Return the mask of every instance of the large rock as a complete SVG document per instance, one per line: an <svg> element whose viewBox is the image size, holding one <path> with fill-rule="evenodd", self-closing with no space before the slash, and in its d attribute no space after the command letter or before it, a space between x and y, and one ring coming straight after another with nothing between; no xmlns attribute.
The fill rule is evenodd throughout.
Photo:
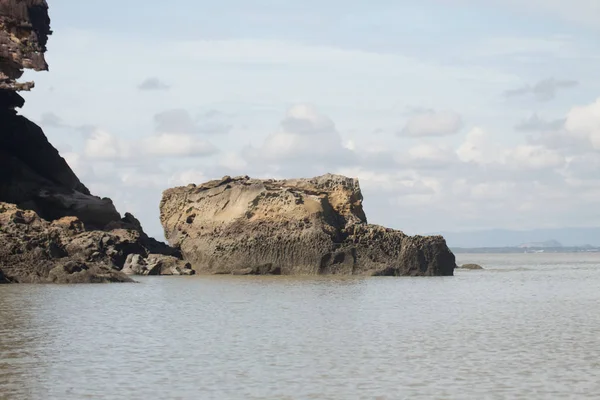
<svg viewBox="0 0 600 400"><path fill-rule="evenodd" d="M410 237L399 231L368 224L362 206L362 194L357 180L335 175L326 175L311 179L279 180L258 180L247 177L225 178L200 185L192 185L170 189L164 192L160 207L162 223L169 243L181 250L184 260L189 261L195 270L201 273L219 273L252 274L265 273L302 274L393 275L427 276L453 275L455 258L442 237Z"/></svg>
<svg viewBox="0 0 600 400"><path fill-rule="evenodd" d="M121 217L110 200L93 196L80 181L57 151L48 141L40 127L16 113L15 108L22 106L24 102L18 91L29 90L34 86L32 82L20 83L16 80L22 76L24 69L47 70L48 66L44 57L48 35L51 34L48 6L45 0L0 0L0 201L17 204L21 208L35 210L43 219L52 220L67 216L76 216L91 228L102 228L112 221L118 221Z"/></svg>

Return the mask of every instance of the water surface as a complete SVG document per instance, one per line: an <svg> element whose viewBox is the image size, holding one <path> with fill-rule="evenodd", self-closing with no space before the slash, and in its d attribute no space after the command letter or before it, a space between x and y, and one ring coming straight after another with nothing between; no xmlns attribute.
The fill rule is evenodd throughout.
<svg viewBox="0 0 600 400"><path fill-rule="evenodd" d="M424 278L171 277L141 278L139 284L64 286L42 285L0 286L0 399L417 399L596 399L600 397L600 254L529 254L479 255L458 255L458 263L477 262L485 265L486 271L457 271L456 277Z"/></svg>

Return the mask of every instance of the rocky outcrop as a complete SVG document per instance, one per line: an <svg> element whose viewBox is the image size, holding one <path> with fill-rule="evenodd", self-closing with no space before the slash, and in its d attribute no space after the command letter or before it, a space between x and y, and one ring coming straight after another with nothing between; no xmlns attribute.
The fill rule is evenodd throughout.
<svg viewBox="0 0 600 400"><path fill-rule="evenodd" d="M410 237L399 231L368 224L362 205L362 194L357 180L335 175L326 175L311 179L279 180L258 180L247 177L225 178L200 185L192 185L170 189L164 192L160 207L162 223L169 243L181 250L184 260L188 261L197 272L218 274L231 273L240 275L257 274L334 274L390 276L428 276L453 275L456 260L442 237Z"/></svg>
<svg viewBox="0 0 600 400"><path fill-rule="evenodd" d="M10 92L30 89L34 86L33 82L20 83L16 80L22 76L24 68L33 69L37 71L47 70L48 66L44 57L48 37L51 33L48 12L48 6L46 0L0 0L0 90L6 90ZM12 96L15 102L19 101L17 97Z"/></svg>
<svg viewBox="0 0 600 400"><path fill-rule="evenodd" d="M44 58L50 27L46 0L0 0L0 282L53 282L68 283L130 281L120 270L130 254L137 254L144 258L153 252L177 258L177 251L147 236L136 219L128 213L122 219L110 199L94 196L80 181L57 151L48 141L41 128L17 113L14 108L23 107L24 100L17 92L33 88L33 82L21 83L17 81L22 75L24 69L47 70L48 66Z"/></svg>
<svg viewBox="0 0 600 400"><path fill-rule="evenodd" d="M121 218L110 199L102 199L92 195L89 191L79 180L55 148L49 143L40 127L16 113L15 108L23 106L23 98L16 92L33 88L33 82L18 83L17 79L21 77L24 68L47 71L48 67L44 57L48 36L51 32L46 0L0 0L0 201L18 204L21 208L35 210L43 219L52 220L66 216L76 216L89 227L102 229L106 225Z"/></svg>
<svg viewBox="0 0 600 400"><path fill-rule="evenodd" d="M131 254L128 256L122 271L127 275L146 275L150 276L165 275L194 275L195 273L190 264L183 261L176 257L157 254L150 254L145 258L138 254Z"/></svg>
<svg viewBox="0 0 600 400"><path fill-rule="evenodd" d="M157 266L155 275L173 275L172 267L179 267L183 276L186 265L178 257L154 253L158 252L169 253L169 248L147 237L136 225L136 221L129 216L105 230L86 230L84 222L75 217L66 217L50 222L42 219L33 211L20 209L14 204L0 203L0 266L4 280L19 283L65 283L128 282L132 281L121 271L128 260L135 256L141 264ZM175 250L170 250L175 255Z"/></svg>

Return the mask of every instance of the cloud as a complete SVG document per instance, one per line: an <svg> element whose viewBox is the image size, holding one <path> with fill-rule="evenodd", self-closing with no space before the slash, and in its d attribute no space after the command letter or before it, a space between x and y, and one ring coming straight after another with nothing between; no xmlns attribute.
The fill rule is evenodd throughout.
<svg viewBox="0 0 600 400"><path fill-rule="evenodd" d="M129 149L127 144L104 130L96 129L90 134L85 143L84 152L85 156L93 159L108 160L115 160L127 157L129 153Z"/></svg>
<svg viewBox="0 0 600 400"><path fill-rule="evenodd" d="M192 135L184 134L163 133L146 138L141 141L141 150L143 154L151 156L164 157L198 157L209 156L217 153L218 149L211 143L197 138Z"/></svg>
<svg viewBox="0 0 600 400"><path fill-rule="evenodd" d="M578 82L573 80L557 80L553 78L549 78L544 80L540 81L533 85L526 85L519 88L506 91L504 96L508 97L533 96L538 101L548 101L554 99L558 91L562 89L566 89L574 87L578 85Z"/></svg>
<svg viewBox="0 0 600 400"><path fill-rule="evenodd" d="M165 91L170 89L170 86L162 81L158 78L154 77L150 77L145 80L140 84L139 84L137 88L141 91Z"/></svg>
<svg viewBox="0 0 600 400"><path fill-rule="evenodd" d="M469 131L464 142L459 147L456 152L460 161L467 163L474 162L472 163L484 164L498 161L498 155L497 146L493 141L491 135L483 129L476 127Z"/></svg>
<svg viewBox="0 0 600 400"><path fill-rule="evenodd" d="M232 130L233 126L222 121L224 114L216 110L210 110L201 115L197 118L193 119L189 112L184 109L170 109L154 115L155 129L157 133L197 134L213 135L216 134L224 134L228 133Z"/></svg>
<svg viewBox="0 0 600 400"><path fill-rule="evenodd" d="M541 169L554 168L558 168L564 166L566 161L565 157L556 151L542 146L524 145L520 145L512 149L508 150L505 154L506 158L504 162L514 167L521 168Z"/></svg>
<svg viewBox="0 0 600 400"><path fill-rule="evenodd" d="M356 160L356 156L354 152L346 147L333 121L328 117L320 113L313 105L299 104L290 108L281 123L278 131L268 136L262 145L257 149L250 147L245 150L245 157L250 161L260 161L295 164L299 163L307 165L314 163L324 166L331 165L347 164Z"/></svg>
<svg viewBox="0 0 600 400"><path fill-rule="evenodd" d="M91 159L104 160L111 160L115 161L132 159L132 161L140 157L166 158L189 157L203 157L212 155L218 153L218 149L211 143L188 134L165 133L152 135L144 138L132 140L123 140L106 131L99 129L95 129L87 138L85 142L84 151L85 156Z"/></svg>
<svg viewBox="0 0 600 400"><path fill-rule="evenodd" d="M577 138L584 138L588 140L592 147L596 150L600 150L600 98L592 104L585 106L574 107L568 114L565 126L569 134Z"/></svg>
<svg viewBox="0 0 600 400"><path fill-rule="evenodd" d="M418 137L443 136L456 134L463 126L462 118L456 113L448 111L434 112L436 111L425 111L427 112L422 112L410 118L406 125L400 133L401 136Z"/></svg>
<svg viewBox="0 0 600 400"><path fill-rule="evenodd" d="M51 112L47 112L43 114L42 114L41 118L39 121L39 123L42 127L47 128L58 128L67 127L67 126L61 118L57 115Z"/></svg>
<svg viewBox="0 0 600 400"><path fill-rule="evenodd" d="M518 123L515 127L516 131L530 132L534 132L555 131L563 128L567 119L546 120L542 119L538 115L534 113L528 118Z"/></svg>
<svg viewBox="0 0 600 400"><path fill-rule="evenodd" d="M200 184L205 182L210 179L202 172L194 169L183 170L172 175L168 180L169 185L174 186L186 186L189 184Z"/></svg>

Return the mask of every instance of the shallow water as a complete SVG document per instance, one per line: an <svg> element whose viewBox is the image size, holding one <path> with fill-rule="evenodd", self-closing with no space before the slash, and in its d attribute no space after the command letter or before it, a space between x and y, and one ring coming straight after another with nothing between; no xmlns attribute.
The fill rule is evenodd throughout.
<svg viewBox="0 0 600 400"><path fill-rule="evenodd" d="M139 283L86 286L0 286L0 399L508 399L600 399L600 254L554 254L478 255L458 255L458 263L477 262L488 268L484 271L458 271L454 278L328 278L240 277L142 278Z"/></svg>

